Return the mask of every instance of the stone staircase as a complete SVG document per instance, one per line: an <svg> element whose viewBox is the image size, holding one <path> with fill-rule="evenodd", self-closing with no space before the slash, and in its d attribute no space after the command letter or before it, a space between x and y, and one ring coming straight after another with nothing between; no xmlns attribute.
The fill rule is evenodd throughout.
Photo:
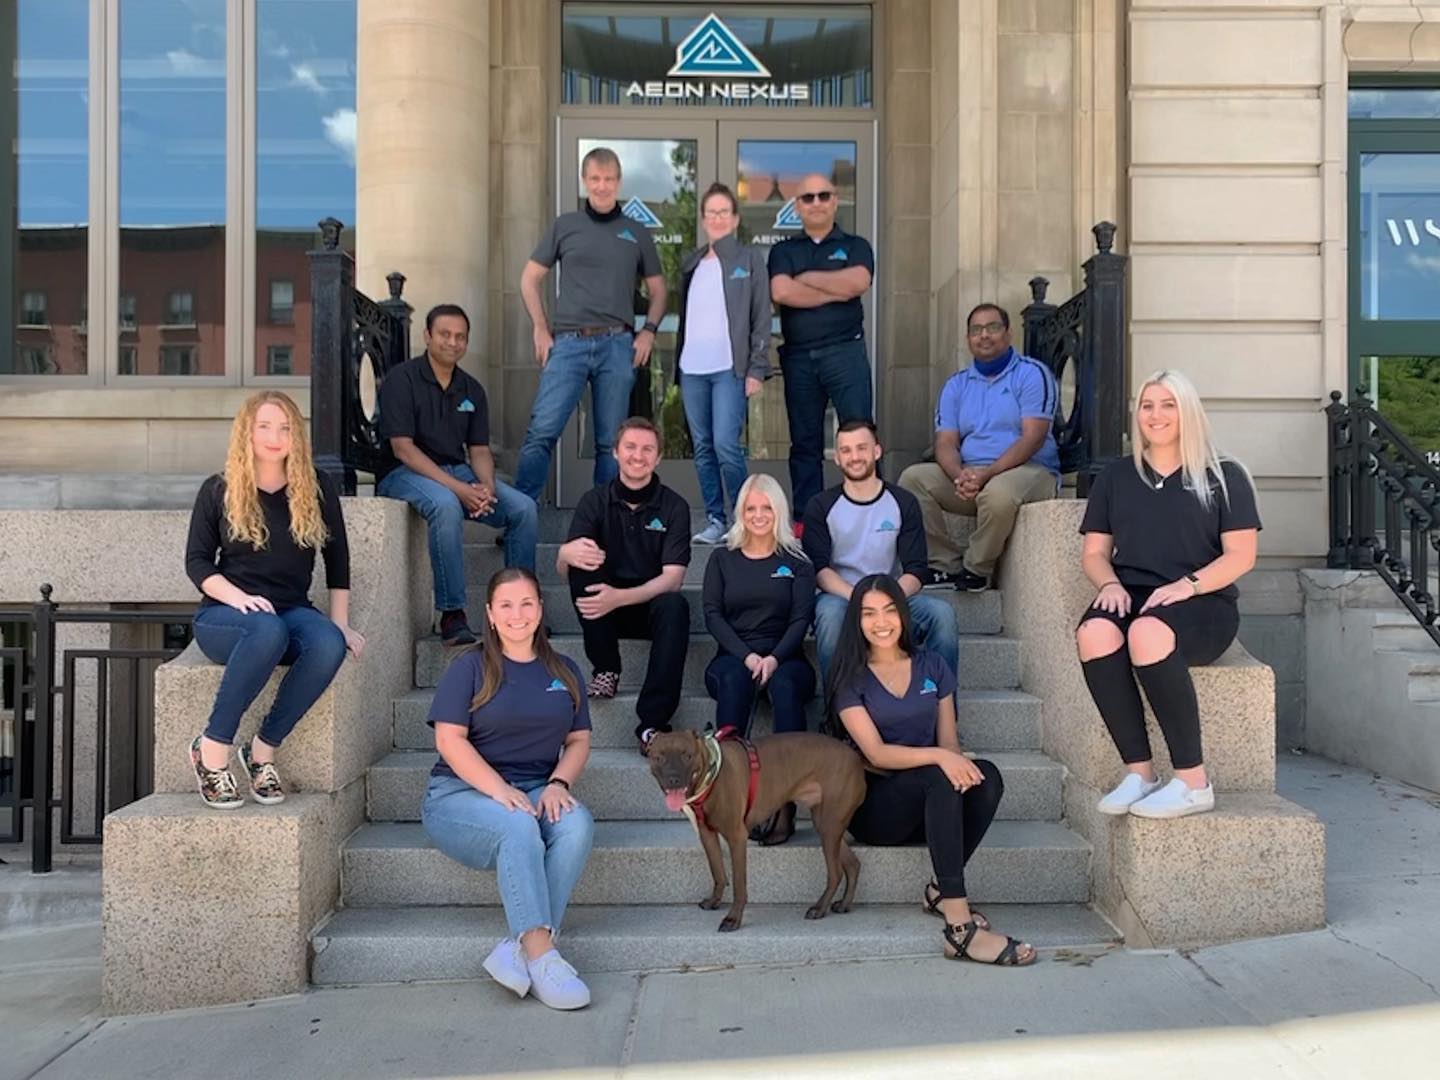
<svg viewBox="0 0 1440 1080"><path fill-rule="evenodd" d="M863 865L856 911L812 923L801 917L823 883L823 864L814 835L804 821L789 845L749 849L750 904L741 933L718 935L719 914L695 906L710 886L703 854L689 822L667 811L633 739L635 692L643 675L647 643L625 642L621 694L612 701L592 702L593 752L576 791L597 819L594 849L566 919L567 953L582 971L654 969L844 958L935 954L939 947L938 923L919 911L920 887L931 874L924 847L856 848ZM506 929L492 874L472 872L432 849L419 823L419 807L436 753L425 719L435 684L451 656L434 637L421 637L414 644L415 689L393 701L392 751L369 768L365 780L365 822L341 847L341 908L312 936L311 980L322 985L475 977L484 954ZM996 762L1007 781L998 819L971 865L972 896L999 926L1044 948L1113 942L1117 932L1091 909L1092 847L1062 822L1064 768L1041 751L1041 701L1020 690L1020 642L1001 633L1001 595L951 595L962 628L957 722L962 743ZM703 629L699 591L710 549L695 548L684 589L692 607L692 638L677 726L700 727L714 718L701 676L715 648ZM589 673L567 591L552 569L564 516L544 513L539 568L554 645ZM475 529L465 551L473 617L477 617L485 583L503 560L488 531ZM768 731L770 719L762 707L756 733ZM812 727L819 719L819 699L812 703Z"/></svg>

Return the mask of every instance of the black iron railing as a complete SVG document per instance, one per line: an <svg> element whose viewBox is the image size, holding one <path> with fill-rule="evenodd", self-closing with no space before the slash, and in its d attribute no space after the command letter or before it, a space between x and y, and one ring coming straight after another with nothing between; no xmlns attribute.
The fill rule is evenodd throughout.
<svg viewBox="0 0 1440 1080"><path fill-rule="evenodd" d="M1440 473L1374 406L1360 386L1347 405L1339 391L1333 391L1327 407L1330 527L1329 567L1374 570L1438 645L1440 641L1435 594L1432 590L1440 545Z"/></svg>
<svg viewBox="0 0 1440 1080"><path fill-rule="evenodd" d="M4 757L10 768L0 784L0 811L8 811L9 826L0 831L0 842L23 843L29 819L32 873L51 871L58 810L60 844L100 844L105 813L148 795L153 789L153 708L155 667L179 654L182 647L57 649L57 627L62 624L122 625L135 624L191 625L193 609L130 611L63 609L51 599L52 586L40 585L41 600L37 604L0 611L0 621L12 628L0 653L6 693L0 722L9 722ZM78 663L93 662L96 711L85 756L93 767L93 830L86 832L76 826L76 811L82 795L77 779L81 726L91 721L77 717Z"/></svg>
<svg viewBox="0 0 1440 1080"><path fill-rule="evenodd" d="M1076 473L1078 494L1087 495L1091 480L1107 463L1122 454L1126 425L1126 355L1125 274L1128 257L1112 252L1116 226L1103 221L1092 228L1098 252L1084 263L1084 289L1059 306L1045 302L1050 281L1038 276L1029 282L1034 300L1022 311L1025 353L1047 364L1063 388L1068 374L1074 392L1067 411L1063 399L1057 412L1055 431L1063 473Z"/></svg>
<svg viewBox="0 0 1440 1080"><path fill-rule="evenodd" d="M322 248L309 252L312 305L311 434L317 467L333 476L345 495L356 492L356 469L374 473L383 456L376 411L378 387L390 370L409 358L411 307L401 296L406 277L397 271L387 275L390 297L376 302L354 287L354 259L340 248L341 222L331 217L320 222Z"/></svg>

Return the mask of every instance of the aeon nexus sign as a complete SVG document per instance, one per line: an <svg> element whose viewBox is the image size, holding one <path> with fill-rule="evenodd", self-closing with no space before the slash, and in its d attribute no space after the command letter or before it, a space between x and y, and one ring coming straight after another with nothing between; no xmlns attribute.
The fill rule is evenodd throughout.
<svg viewBox="0 0 1440 1080"><path fill-rule="evenodd" d="M676 46L676 62L668 72L665 80L634 81L625 89L626 96L677 100L718 98L724 100L808 101L810 88L805 83L777 83L770 81L771 73L713 11Z"/></svg>

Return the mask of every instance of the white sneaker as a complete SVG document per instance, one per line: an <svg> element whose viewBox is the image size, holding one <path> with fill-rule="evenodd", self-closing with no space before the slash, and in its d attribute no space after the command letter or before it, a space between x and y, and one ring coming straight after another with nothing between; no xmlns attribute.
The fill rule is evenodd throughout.
<svg viewBox="0 0 1440 1080"><path fill-rule="evenodd" d="M1159 819L1180 817L1214 810L1214 796L1213 787L1209 785L1200 789L1191 789L1179 778L1172 780L1160 790L1130 806L1130 813L1139 817Z"/></svg>
<svg viewBox="0 0 1440 1080"><path fill-rule="evenodd" d="M531 978L521 945L515 939L505 938L498 943L484 961L482 965L495 981L522 998L528 993L531 987Z"/></svg>
<svg viewBox="0 0 1440 1080"><path fill-rule="evenodd" d="M705 528L692 537L692 543L704 545L717 545L723 542L727 531L725 523L718 519L710 518Z"/></svg>
<svg viewBox="0 0 1440 1080"><path fill-rule="evenodd" d="M1139 774L1131 772L1127 774L1120 784L1100 800L1097 807L1098 811L1104 814L1118 816L1128 813L1132 805L1160 789L1163 784L1158 778L1152 781L1145 781Z"/></svg>
<svg viewBox="0 0 1440 1080"><path fill-rule="evenodd" d="M541 956L528 962L531 992L546 1006L559 1010L570 1010L582 1008L588 1005L591 999L589 989L578 976L574 968L562 958L558 951L553 948Z"/></svg>

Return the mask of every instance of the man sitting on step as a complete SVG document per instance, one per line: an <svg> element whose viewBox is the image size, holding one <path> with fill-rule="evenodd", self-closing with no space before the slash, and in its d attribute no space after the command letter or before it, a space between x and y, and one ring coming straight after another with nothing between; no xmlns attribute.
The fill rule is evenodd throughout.
<svg viewBox="0 0 1440 1080"><path fill-rule="evenodd" d="M386 455L377 478L377 494L409 502L426 520L436 608L440 611L440 634L445 645L467 645L476 640L467 623L463 525L465 518L505 530L505 565L534 571L538 533L538 513L535 500L496 478L489 436L488 401L482 384L458 365L467 351L470 327L467 314L458 305L441 304L428 311L424 335L426 352L391 371L382 382L378 397L380 434Z"/></svg>
<svg viewBox="0 0 1440 1080"><path fill-rule="evenodd" d="M557 551L556 570L567 578L580 620L586 654L594 670L586 691L591 698L612 698L617 694L622 668L619 642L623 638L651 641L648 665L638 699L636 732L642 753L655 731L668 731L680 698L689 633L689 603L680 591L690 556L690 508L682 497L662 484L655 473L661 454L659 430L647 418L631 417L618 426L614 453L619 465L618 477L585 493L576 506L565 542Z"/></svg>
<svg viewBox="0 0 1440 1080"><path fill-rule="evenodd" d="M822 683L828 687L829 669L854 584L870 574L888 574L897 579L907 596L916 643L940 655L958 675L958 622L955 609L946 601L919 594L927 567L926 541L919 505L912 494L880 479L876 468L883 452L875 425L866 419L842 422L836 435L834 457L844 477L843 483L822 492L811 500L804 515L803 546L815 569L818 592L815 613L816 648Z"/></svg>

